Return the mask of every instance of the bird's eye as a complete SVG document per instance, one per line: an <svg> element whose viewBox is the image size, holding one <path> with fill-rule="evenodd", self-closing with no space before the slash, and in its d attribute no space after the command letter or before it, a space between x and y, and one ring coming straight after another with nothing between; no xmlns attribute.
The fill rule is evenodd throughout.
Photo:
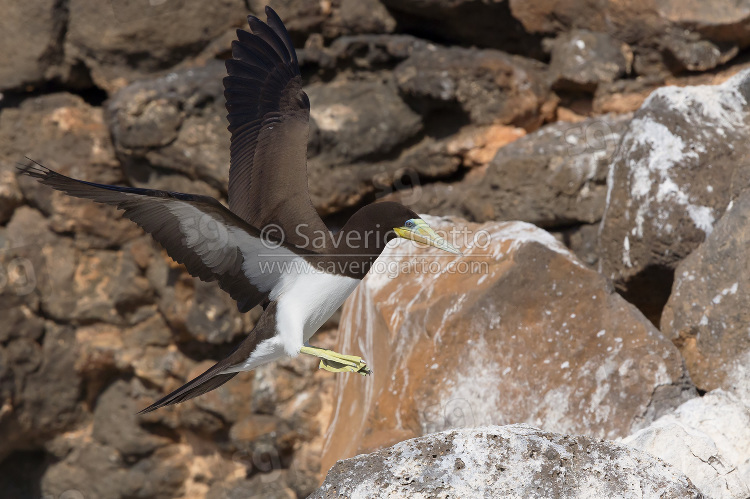
<svg viewBox="0 0 750 499"><path fill-rule="evenodd" d="M413 228L415 227L415 223L411 220L407 220L405 224L405 227L409 228Z"/></svg>

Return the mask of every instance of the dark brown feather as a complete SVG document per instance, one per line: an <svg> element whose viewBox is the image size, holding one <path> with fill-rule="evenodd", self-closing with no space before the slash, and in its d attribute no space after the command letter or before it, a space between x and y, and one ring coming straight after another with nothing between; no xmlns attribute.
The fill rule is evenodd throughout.
<svg viewBox="0 0 750 499"><path fill-rule="evenodd" d="M273 224L280 226L284 232L286 241L300 247L307 247L311 240L329 236L327 229L317 213L309 197L306 160L309 125L309 101L302 88L302 82L295 52L289 36L275 12L267 7L268 25L251 15L248 20L252 34L238 29L238 39L232 43L232 59L226 62L228 76L224 79L226 106L228 111L229 129L232 134L230 150L229 208L251 225L260 228Z"/></svg>
<svg viewBox="0 0 750 499"><path fill-rule="evenodd" d="M261 292L250 282L242 270L244 259L240 249L225 245L226 252L220 260L207 264L195 250L186 244L186 237L179 225L187 222L199 232L199 244L224 244L221 231L229 227L236 227L258 237L258 232L211 197L156 190L91 183L67 177L34 162L20 169L22 173L35 178L44 184L73 196L115 206L124 211L124 215L153 236L165 249L171 258L184 265L190 274L205 281L216 281L236 301L241 312L246 312L267 298L267 293ZM170 206L180 202L189 204L207 216L206 221L219 220L224 227L207 227L200 216L190 220L181 219L170 210Z"/></svg>

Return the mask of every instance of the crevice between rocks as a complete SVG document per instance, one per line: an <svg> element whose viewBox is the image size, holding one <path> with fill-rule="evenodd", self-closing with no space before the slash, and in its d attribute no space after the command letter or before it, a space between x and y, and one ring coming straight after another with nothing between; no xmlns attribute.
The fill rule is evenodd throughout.
<svg viewBox="0 0 750 499"><path fill-rule="evenodd" d="M662 312L670 296L674 279L674 269L666 266L652 265L647 267L637 274L631 277L624 283L615 285L617 292L627 301L635 306L659 329Z"/></svg>
<svg viewBox="0 0 750 499"><path fill-rule="evenodd" d="M398 0L387 0L382 2L396 22L395 33L412 35L436 43L463 46L477 46L481 48L491 48L544 61L549 57L542 48L542 36L527 33L522 24L511 13L509 2L488 2L481 0L458 2L448 8L432 7L428 14L424 7L413 7Z"/></svg>

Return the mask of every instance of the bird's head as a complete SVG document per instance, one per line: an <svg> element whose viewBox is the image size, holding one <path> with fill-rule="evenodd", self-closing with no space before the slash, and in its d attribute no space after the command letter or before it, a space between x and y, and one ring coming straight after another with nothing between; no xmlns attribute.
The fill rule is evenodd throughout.
<svg viewBox="0 0 750 499"><path fill-rule="evenodd" d="M347 223L343 230L358 230L362 232L372 231L379 240L383 242L382 247L389 241L397 237L411 240L429 245L451 253L462 255L459 249L449 243L439 235L423 220L413 211L399 203L391 202L381 202L368 205L359 210Z"/></svg>

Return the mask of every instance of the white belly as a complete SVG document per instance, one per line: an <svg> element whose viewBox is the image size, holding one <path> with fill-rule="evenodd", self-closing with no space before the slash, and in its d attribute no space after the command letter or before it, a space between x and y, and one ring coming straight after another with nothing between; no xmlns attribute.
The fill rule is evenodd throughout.
<svg viewBox="0 0 750 499"><path fill-rule="evenodd" d="M299 269L299 273L285 275L278 290L274 289L269 298L277 301L276 326L284 349L288 355L294 356L298 354L300 349L325 322L344 302L360 282L359 279L317 271L302 258L297 258L294 268Z"/></svg>
<svg viewBox="0 0 750 499"><path fill-rule="evenodd" d="M340 306L359 284L360 280L352 278L313 271L312 267L300 258L301 263L291 267L302 271L298 273L290 273L285 275L279 285L272 292L269 298L276 301L276 336L261 342L246 361L222 372L248 371L286 356L296 356L300 349Z"/></svg>
<svg viewBox="0 0 750 499"><path fill-rule="evenodd" d="M222 373L249 371L266 364L280 359L285 356L285 350L279 336L270 338L259 343L255 349L247 359L242 363L223 370Z"/></svg>

